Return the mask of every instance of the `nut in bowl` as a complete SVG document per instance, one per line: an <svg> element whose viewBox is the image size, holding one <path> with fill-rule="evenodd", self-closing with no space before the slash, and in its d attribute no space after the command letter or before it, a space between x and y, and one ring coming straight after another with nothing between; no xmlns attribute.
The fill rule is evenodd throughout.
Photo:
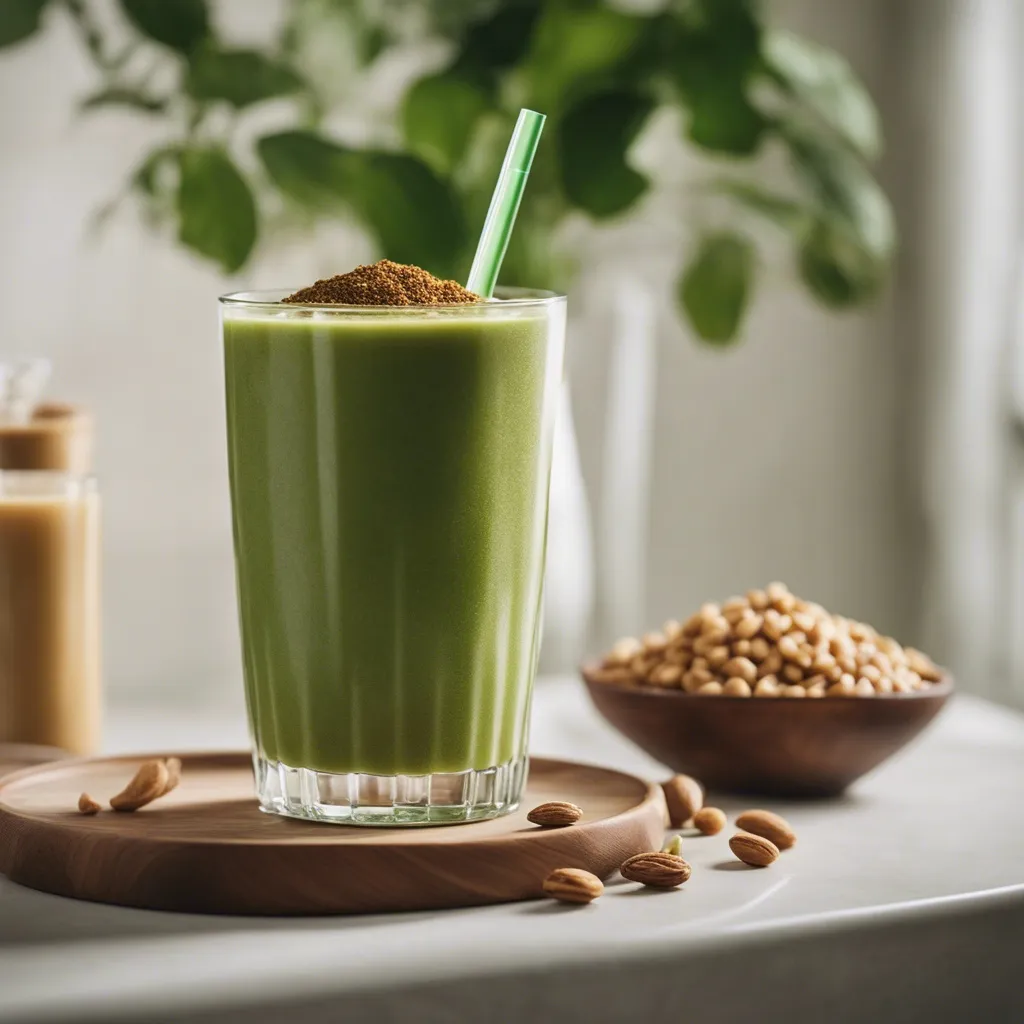
<svg viewBox="0 0 1024 1024"><path fill-rule="evenodd" d="M922 652L903 646L865 624L827 612L822 606L797 598L781 583L717 604L707 604L683 623L667 622L662 631L619 641L599 663L585 666L582 673L595 706L610 723L654 757L676 771L694 775L715 790L789 796L825 796L837 794L906 744L938 713L952 691L952 681Z"/></svg>

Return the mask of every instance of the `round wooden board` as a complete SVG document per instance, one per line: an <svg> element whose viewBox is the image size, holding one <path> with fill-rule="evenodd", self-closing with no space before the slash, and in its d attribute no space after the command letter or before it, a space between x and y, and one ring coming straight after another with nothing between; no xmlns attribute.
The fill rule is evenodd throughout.
<svg viewBox="0 0 1024 1024"><path fill-rule="evenodd" d="M515 814L485 822L424 829L384 829L308 823L261 813L254 798L250 756L242 753L182 754L182 781L177 790L131 815L104 810L91 818L76 811L79 794L85 790L101 802L120 790L145 758L140 757L76 760L27 769L0 780L0 871L16 882L45 892L108 903L171 911L256 915L338 914L457 907L540 897L544 877L557 867L582 867L606 879L629 855L661 847L664 803L659 788L630 775L595 767L534 757L522 808ZM577 803L585 812L579 824L563 829L542 829L527 823L526 812L541 802L558 799Z"/></svg>

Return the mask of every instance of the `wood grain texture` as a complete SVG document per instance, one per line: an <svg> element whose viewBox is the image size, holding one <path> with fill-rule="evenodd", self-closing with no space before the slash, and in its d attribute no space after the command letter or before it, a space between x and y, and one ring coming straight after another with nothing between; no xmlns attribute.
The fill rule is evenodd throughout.
<svg viewBox="0 0 1024 1024"><path fill-rule="evenodd" d="M682 691L610 684L587 679L587 669L583 673L592 702L609 723L664 765L698 779L709 789L725 792L779 796L819 797L836 795L904 746L930 722L946 702L954 685L949 677L925 691L872 698L774 699L690 695Z"/></svg>
<svg viewBox="0 0 1024 1024"><path fill-rule="evenodd" d="M507 817L472 824L412 829L384 829L307 823L261 813L254 798L250 757L241 753L163 755L70 761L18 772L0 781L0 871L19 884L65 896L152 909L209 913L277 915L359 913L467 906L540 897L543 879L557 867L579 867L607 879L629 855L661 847L663 805L659 788L624 773L535 757L521 810ZM180 755L183 764L181 785L173 793L132 814L101 813L87 818L74 810L83 789L103 803L121 788L143 759ZM555 798L576 803L585 811L578 825L547 830L527 823L529 808Z"/></svg>

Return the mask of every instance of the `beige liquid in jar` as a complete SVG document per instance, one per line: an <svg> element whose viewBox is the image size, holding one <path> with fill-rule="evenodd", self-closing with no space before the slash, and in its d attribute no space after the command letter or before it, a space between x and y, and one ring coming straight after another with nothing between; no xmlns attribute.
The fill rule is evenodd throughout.
<svg viewBox="0 0 1024 1024"><path fill-rule="evenodd" d="M0 742L45 744L83 755L96 751L99 738L100 696L100 611L99 607L100 501L92 479L57 472L0 472Z"/></svg>
<svg viewBox="0 0 1024 1024"><path fill-rule="evenodd" d="M35 470L60 471L83 475L91 472L93 447L93 426L91 414L83 408L61 403L44 403L37 406L28 421L15 423L0 423L0 468L8 470Z"/></svg>

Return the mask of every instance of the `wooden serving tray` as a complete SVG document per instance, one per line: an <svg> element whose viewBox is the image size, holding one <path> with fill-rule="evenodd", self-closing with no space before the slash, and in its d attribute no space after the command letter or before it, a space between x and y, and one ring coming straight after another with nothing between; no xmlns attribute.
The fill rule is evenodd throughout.
<svg viewBox="0 0 1024 1024"><path fill-rule="evenodd" d="M618 771L534 757L521 810L492 821L432 828L386 829L307 823L261 813L254 797L251 761L247 753L210 753L73 760L26 769L0 779L0 871L19 884L65 896L157 910L250 915L341 914L457 907L540 897L543 878L557 867L582 867L605 879L631 854L660 848L663 832L663 800L659 787ZM175 792L132 814L103 811L89 818L76 812L78 796L85 790L101 803L120 790L142 761L154 756L181 756L183 781ZM541 802L558 799L577 803L585 812L581 822L568 828L544 829L527 823L526 812Z"/></svg>

